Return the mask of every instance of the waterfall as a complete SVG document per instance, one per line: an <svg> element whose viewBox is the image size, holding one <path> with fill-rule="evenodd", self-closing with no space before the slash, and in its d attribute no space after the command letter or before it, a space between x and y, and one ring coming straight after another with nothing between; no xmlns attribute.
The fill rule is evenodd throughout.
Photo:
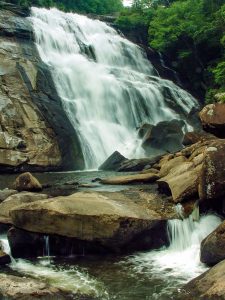
<svg viewBox="0 0 225 300"><path fill-rule="evenodd" d="M80 15L71 13L64 13L56 9L32 8L32 13L30 18L34 31L37 48L42 61L49 66L55 86L62 102L62 106L77 133L81 146L87 169L96 168L110 155L116 150L128 158L143 157L144 153L136 129L144 123L156 124L161 121L176 119L185 119L187 126L191 126L189 114L194 107L198 107L197 101L188 93L180 88L170 81L161 79L151 64L147 59L141 48L122 37L112 28L103 22Z"/></svg>
<svg viewBox="0 0 225 300"><path fill-rule="evenodd" d="M173 276L182 282L186 282L207 270L206 266L200 262L200 249L201 241L219 226L221 220L218 216L210 214L202 216L198 219L198 208L197 205L192 214L187 219L176 219L168 221L168 232L170 244L167 248L138 254L130 257L128 260L129 263L132 263L136 271L140 273L150 273L154 272L159 275L162 273L169 278Z"/></svg>
<svg viewBox="0 0 225 300"><path fill-rule="evenodd" d="M49 240L49 236L47 235L48 236L44 236L44 244L45 242L44 247L44 256L47 256L49 260L50 254L50 247Z"/></svg>

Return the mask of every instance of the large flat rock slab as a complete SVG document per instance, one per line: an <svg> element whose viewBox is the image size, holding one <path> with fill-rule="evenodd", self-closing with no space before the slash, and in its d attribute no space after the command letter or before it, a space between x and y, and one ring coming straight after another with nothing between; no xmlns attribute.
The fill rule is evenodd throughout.
<svg viewBox="0 0 225 300"><path fill-rule="evenodd" d="M166 231L166 220L175 217L175 213L172 204L165 204L164 199L157 199L157 196L139 191L128 191L126 192L106 193L94 192L81 192L65 197L58 197L22 205L11 210L10 215L12 219L12 223L18 228L31 232L52 235L59 235L65 237L91 242L97 242L111 249L119 249L123 247L136 237L163 225ZM161 239L157 235L153 238Z"/></svg>
<svg viewBox="0 0 225 300"><path fill-rule="evenodd" d="M143 183L152 183L156 181L160 177L156 174L152 173L146 173L144 174L138 174L122 176L117 176L109 178L103 179L102 178L101 183L105 184L114 185L121 185Z"/></svg>

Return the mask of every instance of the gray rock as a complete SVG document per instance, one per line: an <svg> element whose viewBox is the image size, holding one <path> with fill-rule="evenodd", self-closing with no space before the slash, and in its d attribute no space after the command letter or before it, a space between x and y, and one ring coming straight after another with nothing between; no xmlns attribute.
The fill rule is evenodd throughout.
<svg viewBox="0 0 225 300"><path fill-rule="evenodd" d="M174 153L182 149L183 147L182 143L184 134L182 130L185 124L183 120L173 120L169 121L164 121L159 123L148 130L144 136L142 146L148 156L153 156L162 155L166 153Z"/></svg>
<svg viewBox="0 0 225 300"><path fill-rule="evenodd" d="M117 151L115 151L99 168L99 170L110 171L117 171L120 167L122 163L126 160L128 159L126 158Z"/></svg>

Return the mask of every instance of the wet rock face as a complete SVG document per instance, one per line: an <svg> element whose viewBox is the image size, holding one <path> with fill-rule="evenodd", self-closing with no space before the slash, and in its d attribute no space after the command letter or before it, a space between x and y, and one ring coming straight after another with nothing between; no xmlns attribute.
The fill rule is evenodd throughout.
<svg viewBox="0 0 225 300"><path fill-rule="evenodd" d="M15 13L15 7L11 6L3 5L0 11L0 168L1 172L28 170L37 170L70 169L74 167L83 168L83 160L76 134L61 107L61 102L57 95L50 73L45 65L41 62L34 44L33 39L34 39L31 25L22 12ZM69 146L67 150L66 145Z"/></svg>
<svg viewBox="0 0 225 300"><path fill-rule="evenodd" d="M221 138L225 138L225 104L223 103L215 103L217 104L212 104L205 106L199 115L204 129L209 132Z"/></svg>
<svg viewBox="0 0 225 300"><path fill-rule="evenodd" d="M180 292L180 296L176 299L181 300L200 300L198 299L207 300L224 300L225 298L225 292L224 294L225 286L225 261L222 261L208 271L196 278L191 281L183 287Z"/></svg>
<svg viewBox="0 0 225 300"><path fill-rule="evenodd" d="M209 265L213 265L225 259L225 222L223 222L218 228L202 241L201 246L201 261Z"/></svg>

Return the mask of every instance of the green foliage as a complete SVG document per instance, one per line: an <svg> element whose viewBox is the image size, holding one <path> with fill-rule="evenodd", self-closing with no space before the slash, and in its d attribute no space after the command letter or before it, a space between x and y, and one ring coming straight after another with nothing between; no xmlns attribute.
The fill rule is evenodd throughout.
<svg viewBox="0 0 225 300"><path fill-rule="evenodd" d="M221 86L225 86L225 61L223 61L219 63L218 64L212 71L214 75L215 79L215 83Z"/></svg>
<svg viewBox="0 0 225 300"><path fill-rule="evenodd" d="M193 92L203 98L207 93L207 101L211 97L225 88L225 53L224 49L225 45L225 0L134 0L132 9L128 10L120 16L117 22L124 28L125 26L135 29L140 28L142 23L143 33L148 25L148 40L151 47L163 53L173 65L184 81L189 82Z"/></svg>
<svg viewBox="0 0 225 300"><path fill-rule="evenodd" d="M21 6L28 7L32 6L45 7L49 8L50 7L56 7L65 11L72 11L84 13L103 14L109 14L117 12L121 10L123 6L122 5L122 1L120 0L12 0L10 1Z"/></svg>

